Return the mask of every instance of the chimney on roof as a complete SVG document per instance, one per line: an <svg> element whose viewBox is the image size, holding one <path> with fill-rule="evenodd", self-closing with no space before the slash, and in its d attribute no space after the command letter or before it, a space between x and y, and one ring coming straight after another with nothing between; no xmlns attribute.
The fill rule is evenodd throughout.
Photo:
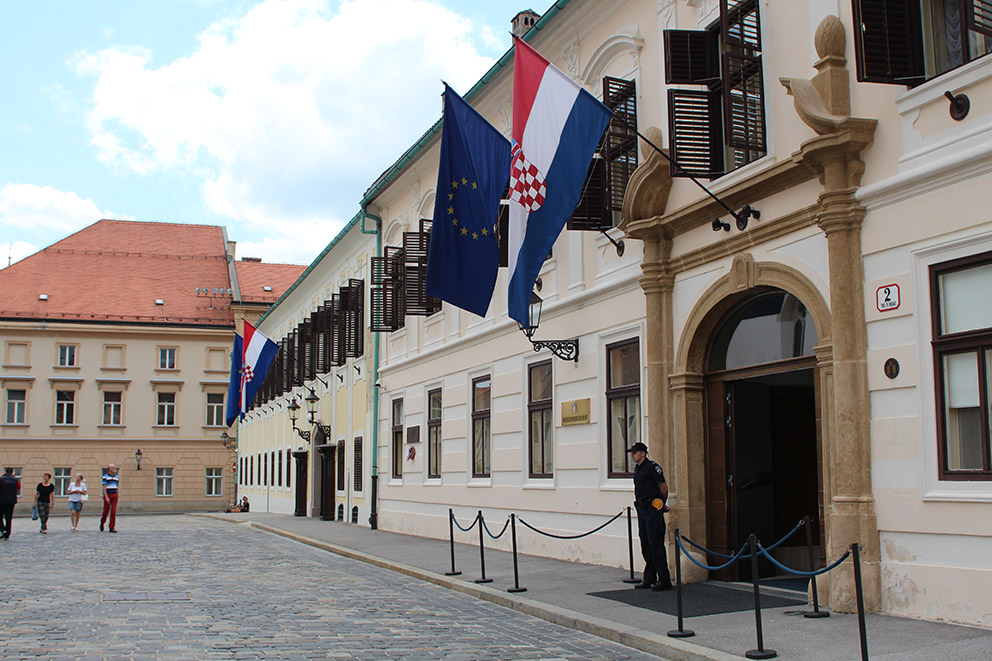
<svg viewBox="0 0 992 661"><path fill-rule="evenodd" d="M262 262L262 258L260 257L243 257L240 261L247 262L254 262L258 263Z"/></svg>
<svg viewBox="0 0 992 661"><path fill-rule="evenodd" d="M518 13L512 20L512 32L518 37L522 37L527 32L536 24L540 17L537 13L530 9L528 9Z"/></svg>

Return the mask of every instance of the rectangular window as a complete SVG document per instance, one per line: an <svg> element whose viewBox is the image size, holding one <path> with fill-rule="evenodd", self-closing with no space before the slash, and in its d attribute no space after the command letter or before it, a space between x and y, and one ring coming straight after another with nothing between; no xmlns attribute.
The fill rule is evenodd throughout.
<svg viewBox="0 0 992 661"><path fill-rule="evenodd" d="M254 486L255 482L255 461L254 457L248 456L249 481L249 485Z"/></svg>
<svg viewBox="0 0 992 661"><path fill-rule="evenodd" d="M363 437L357 437L354 439L353 476L354 491L361 492L363 487L362 470L363 459L362 454Z"/></svg>
<svg viewBox="0 0 992 661"><path fill-rule="evenodd" d="M337 476L337 490L342 491L345 489L346 474L345 465L345 440L339 440L337 446L336 468Z"/></svg>
<svg viewBox="0 0 992 661"><path fill-rule="evenodd" d="M858 81L914 86L992 52L992 3L988 0L853 0L854 21L861 28L854 31Z"/></svg>
<svg viewBox="0 0 992 661"><path fill-rule="evenodd" d="M530 366L528 380L529 451L530 461L530 478L549 478L553 476L553 377L551 360Z"/></svg>
<svg viewBox="0 0 992 661"><path fill-rule="evenodd" d="M66 344L58 344L58 366L63 367L76 367L76 353L77 349L76 345Z"/></svg>
<svg viewBox="0 0 992 661"><path fill-rule="evenodd" d="M222 468L206 468L206 487L205 496L222 496Z"/></svg>
<svg viewBox="0 0 992 661"><path fill-rule="evenodd" d="M159 349L159 369L166 370L172 370L176 369L176 360L177 348L172 348L163 347Z"/></svg>
<svg viewBox="0 0 992 661"><path fill-rule="evenodd" d="M672 154L671 176L716 178L756 160L766 153L759 0L720 0L720 22L707 30L664 30L666 82L670 85L695 85L706 89L669 89L669 130Z"/></svg>
<svg viewBox="0 0 992 661"><path fill-rule="evenodd" d="M442 417L442 393L441 388L428 392L428 478L441 478L442 445L441 427Z"/></svg>
<svg viewBox="0 0 992 661"><path fill-rule="evenodd" d="M269 458L271 481L271 485L275 487L276 481L276 456L274 451L269 453Z"/></svg>
<svg viewBox="0 0 992 661"><path fill-rule="evenodd" d="M6 424L25 424L26 396L26 390L20 389L8 389L6 392Z"/></svg>
<svg viewBox="0 0 992 661"><path fill-rule="evenodd" d="M103 425L122 425L122 392L118 391L103 391Z"/></svg>
<svg viewBox="0 0 992 661"><path fill-rule="evenodd" d="M281 487L283 486L283 451L279 449L278 454L278 473L277 471L278 479L278 486Z"/></svg>
<svg viewBox="0 0 992 661"><path fill-rule="evenodd" d="M992 480L992 455L990 426L992 422L992 313L992 252L931 266L930 275L934 362L936 385L939 471L941 480Z"/></svg>
<svg viewBox="0 0 992 661"><path fill-rule="evenodd" d="M606 394L609 423L607 429L607 439L609 462L609 477L630 477L633 472L633 466L626 450L634 443L641 442L640 379L639 342L637 339L607 346L607 387Z"/></svg>
<svg viewBox="0 0 992 661"><path fill-rule="evenodd" d="M166 468L156 468L156 496L169 497L173 496L173 468L170 467Z"/></svg>
<svg viewBox="0 0 992 661"><path fill-rule="evenodd" d="M206 398L206 426L224 426L224 399L225 397L223 393L207 393Z"/></svg>
<svg viewBox="0 0 992 661"><path fill-rule="evenodd" d="M56 401L55 424L60 425L70 425L74 424L74 409L75 391L68 391L58 390L56 393Z"/></svg>
<svg viewBox="0 0 992 661"><path fill-rule="evenodd" d="M55 491L54 495L62 497L68 495L67 489L72 479L71 475L72 471L72 467L53 467L53 482L55 487Z"/></svg>
<svg viewBox="0 0 992 661"><path fill-rule="evenodd" d="M396 479L402 478L403 474L403 441L404 437L403 422L403 399L397 399L392 401L392 435L391 439L392 461L392 477Z"/></svg>
<svg viewBox="0 0 992 661"><path fill-rule="evenodd" d="M472 380L472 445L473 477L490 477L491 473L491 377L487 376Z"/></svg>
<svg viewBox="0 0 992 661"><path fill-rule="evenodd" d="M291 452L287 449L286 456L286 467L285 484L287 488L291 487L292 465L291 456L292 458Z"/></svg>
<svg viewBox="0 0 992 661"><path fill-rule="evenodd" d="M157 395L157 413L156 424L160 426L175 426L176 401L176 393L172 392L159 392Z"/></svg>

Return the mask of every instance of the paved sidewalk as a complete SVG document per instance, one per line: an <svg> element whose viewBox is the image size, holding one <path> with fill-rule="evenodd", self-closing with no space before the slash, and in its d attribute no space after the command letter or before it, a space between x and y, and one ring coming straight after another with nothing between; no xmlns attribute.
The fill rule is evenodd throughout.
<svg viewBox="0 0 992 661"><path fill-rule="evenodd" d="M438 584L581 631L591 633L667 659L735 659L756 648L754 610L685 618L684 627L695 631L694 638L672 639L665 633L678 627L674 616L590 594L633 589L622 580L629 577L629 571L531 556L519 555L519 581L525 592L507 593L514 585L511 553L486 548L485 556L486 577L494 580L484 586L474 582L480 577L480 556L478 546L456 543L456 568L463 574L451 577L444 575L450 568L449 542L388 532L351 524L267 513L197 515L247 525ZM868 646L871 659L927 660L992 659L992 631L874 614L867 617ZM808 661L860 659L857 615L835 613L823 619L807 619L796 613L806 606L789 605L762 609L764 648L776 650L779 658ZM802 599L802 594L770 588L761 590L763 597L783 596ZM645 597L672 598L649 591Z"/></svg>

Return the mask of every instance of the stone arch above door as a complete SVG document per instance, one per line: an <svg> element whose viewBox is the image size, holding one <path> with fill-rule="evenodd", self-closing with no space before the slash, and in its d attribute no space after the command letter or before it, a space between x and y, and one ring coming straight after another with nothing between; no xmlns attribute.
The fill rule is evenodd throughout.
<svg viewBox="0 0 992 661"><path fill-rule="evenodd" d="M756 262L750 253L736 255L728 273L721 277L703 293L693 307L681 332L674 363L674 373L702 373L705 368L705 359L711 337L725 315L736 304L763 288L776 288L792 294L806 306L814 322L821 348L831 343L831 327L829 306L816 286L797 269L774 262Z"/></svg>

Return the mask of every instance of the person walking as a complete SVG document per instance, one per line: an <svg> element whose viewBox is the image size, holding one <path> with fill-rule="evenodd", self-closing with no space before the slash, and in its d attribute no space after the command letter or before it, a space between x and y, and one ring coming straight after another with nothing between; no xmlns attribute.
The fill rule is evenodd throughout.
<svg viewBox="0 0 992 661"><path fill-rule="evenodd" d="M672 586L665 544L665 523L663 513L669 511L667 504L668 488L662 468L655 462L647 459L647 447L644 443L636 442L627 451L636 465L633 477L635 501L635 506L638 517L638 529L645 566L642 582L635 585L635 589L644 589L649 588L655 591L670 590Z"/></svg>
<svg viewBox="0 0 992 661"><path fill-rule="evenodd" d="M47 534L47 522L54 504L54 494L55 486L51 482L52 475L48 473L44 473L42 482L38 484L36 488L35 505L40 522L40 534Z"/></svg>
<svg viewBox="0 0 992 661"><path fill-rule="evenodd" d="M67 489L70 513L71 531L77 531L82 509L84 495L88 500L87 489L82 473L77 473L74 482L70 483Z"/></svg>
<svg viewBox="0 0 992 661"><path fill-rule="evenodd" d="M20 488L20 482L14 475L13 467L6 467L3 476L0 476L0 539L7 539L10 537L14 507L17 501L17 495Z"/></svg>
<svg viewBox="0 0 992 661"><path fill-rule="evenodd" d="M116 533L116 512L118 501L118 492L120 479L115 465L110 463L107 473L103 475L102 481L103 508L99 530L103 532L109 516L109 533Z"/></svg>

